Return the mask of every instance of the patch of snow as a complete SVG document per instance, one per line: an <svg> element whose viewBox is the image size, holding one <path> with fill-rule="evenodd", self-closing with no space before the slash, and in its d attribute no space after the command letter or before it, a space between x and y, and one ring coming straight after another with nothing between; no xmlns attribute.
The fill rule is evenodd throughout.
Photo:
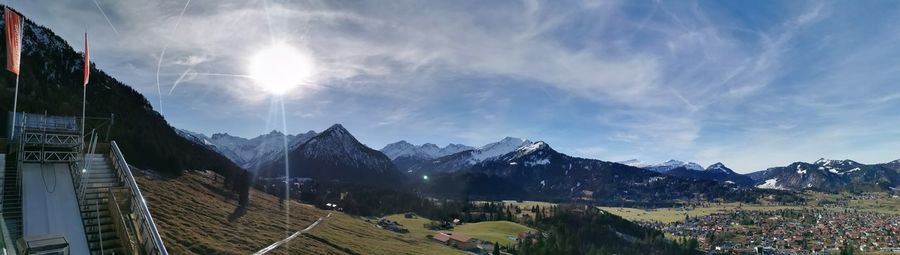
<svg viewBox="0 0 900 255"><path fill-rule="evenodd" d="M519 138L506 137L502 140L498 142L492 143L485 145L478 149L476 153L473 155L472 159L479 162L489 158L495 157L514 151L523 146L529 145L533 144L527 140L523 140Z"/></svg>
<svg viewBox="0 0 900 255"><path fill-rule="evenodd" d="M802 176L803 175L807 173L807 170L802 168L801 165L797 165L797 170L796 172Z"/></svg>
<svg viewBox="0 0 900 255"><path fill-rule="evenodd" d="M652 177L648 179L648 183L652 183L662 180L666 179L665 178L664 176L655 176L657 177Z"/></svg>
<svg viewBox="0 0 900 255"><path fill-rule="evenodd" d="M525 164L527 166L544 165L550 164L550 163L549 159L540 159L542 160L534 161L526 161Z"/></svg>
<svg viewBox="0 0 900 255"><path fill-rule="evenodd" d="M768 180L767 180L763 183L759 185L755 186L758 188L765 189L772 189L785 190L785 188L779 185L778 182L777 178L773 178Z"/></svg>

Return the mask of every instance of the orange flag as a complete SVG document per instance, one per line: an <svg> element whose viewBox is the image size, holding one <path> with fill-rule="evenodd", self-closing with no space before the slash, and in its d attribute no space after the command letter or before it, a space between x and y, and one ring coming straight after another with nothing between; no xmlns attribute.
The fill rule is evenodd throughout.
<svg viewBox="0 0 900 255"><path fill-rule="evenodd" d="M88 37L86 32L85 35L84 56L84 68L83 66L84 72L83 85L85 88L88 83L90 72L89 47L88 49Z"/></svg>
<svg viewBox="0 0 900 255"><path fill-rule="evenodd" d="M19 76L19 68L21 53L22 31L22 19L20 15L6 7L4 13L5 30L7 54L7 70Z"/></svg>

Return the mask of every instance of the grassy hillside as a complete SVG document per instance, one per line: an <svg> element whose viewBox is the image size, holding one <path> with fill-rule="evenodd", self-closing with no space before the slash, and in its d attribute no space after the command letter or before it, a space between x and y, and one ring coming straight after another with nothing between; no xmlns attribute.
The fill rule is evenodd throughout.
<svg viewBox="0 0 900 255"><path fill-rule="evenodd" d="M531 228L520 224L506 221L485 221L487 222L471 223L457 226L451 231L445 231L443 232L458 233L482 240L493 242L498 242L505 245L509 245L516 242L506 237L513 236L532 230ZM405 227L410 230L410 235L423 240L428 235L433 235L437 232L424 228L424 224L430 222L428 218L419 217L412 219L408 219L399 214L385 217L390 220L396 221Z"/></svg>
<svg viewBox="0 0 900 255"><path fill-rule="evenodd" d="M314 238L322 238L335 245L341 247L352 254L433 254L437 255L446 254L464 254L464 253L426 239L422 236L411 234L401 234L381 229L373 224L345 214L337 213L312 230L308 235ZM417 226L422 229L422 224Z"/></svg>
<svg viewBox="0 0 900 255"><path fill-rule="evenodd" d="M225 200L221 189L222 176L216 176L217 182L202 172L189 171L176 178L166 178L147 176L136 177L167 247L171 254L250 254L285 237L284 214L276 197L251 189L250 206L246 215L233 221L227 219L237 205L235 200ZM311 231L274 250L268 254L458 254L459 252L433 242L380 229L362 219L335 212ZM303 229L320 217L324 217L329 213L304 204L291 203L291 232Z"/></svg>

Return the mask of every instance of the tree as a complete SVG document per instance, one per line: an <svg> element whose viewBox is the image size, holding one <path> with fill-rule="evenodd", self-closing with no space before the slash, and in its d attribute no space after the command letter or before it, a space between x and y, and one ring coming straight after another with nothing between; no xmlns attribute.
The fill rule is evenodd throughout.
<svg viewBox="0 0 900 255"><path fill-rule="evenodd" d="M492 254L495 255L500 255L500 246L498 242L495 242L494 244L494 248Z"/></svg>

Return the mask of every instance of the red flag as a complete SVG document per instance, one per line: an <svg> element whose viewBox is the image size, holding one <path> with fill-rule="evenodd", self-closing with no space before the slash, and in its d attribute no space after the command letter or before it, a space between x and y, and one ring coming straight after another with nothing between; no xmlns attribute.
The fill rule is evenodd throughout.
<svg viewBox="0 0 900 255"><path fill-rule="evenodd" d="M22 19L20 15L6 7L4 13L5 30L7 53L7 70L19 76L19 68L21 53L22 31Z"/></svg>
<svg viewBox="0 0 900 255"><path fill-rule="evenodd" d="M87 33L85 33L84 58L84 67L83 65L84 73L83 85L85 88L88 83L90 72L89 50L88 45L88 38Z"/></svg>

